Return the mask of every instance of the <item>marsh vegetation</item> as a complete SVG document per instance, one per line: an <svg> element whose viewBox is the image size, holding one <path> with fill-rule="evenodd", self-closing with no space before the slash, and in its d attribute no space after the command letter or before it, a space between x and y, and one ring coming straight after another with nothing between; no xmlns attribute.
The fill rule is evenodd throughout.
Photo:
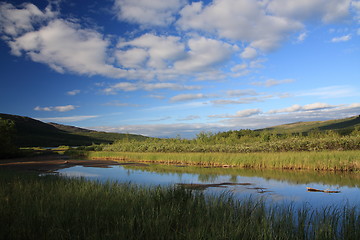
<svg viewBox="0 0 360 240"><path fill-rule="evenodd" d="M251 199L236 200L229 194L224 194L220 196L210 196L180 187L168 187L146 188L128 184L120 184L113 182L102 183L77 179L68 179L51 176L40 177L30 174L11 174L0 172L0 239L7 239L360 239L360 216L358 210L350 206L342 207L331 207L315 210L305 206L297 211L290 205L277 205L267 206L261 201L255 201Z"/></svg>
<svg viewBox="0 0 360 240"><path fill-rule="evenodd" d="M125 138L110 144L94 145L81 148L84 150L88 150L126 152L209 152L232 153L272 152L305 151L320 151L337 150L341 151L348 150L360 150L360 128L356 128L350 132L341 134L340 132L330 130L326 131L315 130L305 134L299 133L290 134L264 130L263 131L245 130L223 132L215 134L208 132L202 132L198 134L196 138L192 139L173 138L167 139L163 139L151 138L141 141Z"/></svg>
<svg viewBox="0 0 360 240"><path fill-rule="evenodd" d="M93 159L106 159L129 160L173 164L182 164L208 166L226 166L246 168L289 169L297 169L343 171L360 171L360 151L360 132L357 128L345 135L332 131L313 131L306 135L296 134L278 134L274 132L245 130L214 134L210 133L202 133L192 140L179 138L167 139L148 139L141 141L126 139L110 144L94 145L71 149L66 153Z"/></svg>
<svg viewBox="0 0 360 240"><path fill-rule="evenodd" d="M147 187L126 183L90 181L83 179L64 178L57 176L40 177L31 173L5 171L0 169L0 239L193 239L360 239L360 218L358 205L325 206L316 209L306 205L300 208L290 204L268 204L260 199L246 198L234 198L232 193L228 192L218 195L209 195L193 189L186 189L187 185L177 185L158 187ZM92 159L114 159L120 161L148 162L164 164L147 168L158 172L167 171L167 164L204 166L209 167L226 167L230 171L245 170L243 174L254 175L256 171L268 169L308 170L306 174L294 174L290 171L277 172L267 171L266 176L270 178L298 182L307 182L310 174L312 179L317 178L328 183L353 187L359 187L357 173L360 169L360 127L346 124L347 128L340 131L321 129L294 132L275 129L257 131L249 130L230 131L221 133L200 132L195 139L184 139L180 137L168 139L148 138L136 138L130 135L124 135L113 143L94 144L75 148L62 146L49 152ZM14 136L14 127L11 121L2 121L0 130L6 134L1 135L1 154L6 157L19 153ZM21 154L43 154L49 151L43 148L21 149ZM222 168L199 168L193 171L221 171ZM320 170L331 171L336 175L323 177ZM334 122L333 126L344 125L343 122ZM178 167L177 172L190 171ZM206 187L212 187L220 183L212 183ZM360 121L358 117L349 120L350 121ZM138 167L133 165L126 167L133 169ZM7 149L12 151L9 156ZM110 137L105 133L104 138Z"/></svg>

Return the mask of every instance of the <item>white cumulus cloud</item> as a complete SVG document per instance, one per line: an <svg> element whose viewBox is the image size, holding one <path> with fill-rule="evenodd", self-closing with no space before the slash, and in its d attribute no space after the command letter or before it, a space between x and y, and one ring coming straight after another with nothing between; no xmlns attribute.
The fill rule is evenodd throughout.
<svg viewBox="0 0 360 240"><path fill-rule="evenodd" d="M33 109L36 111L50 111L65 112L73 110L77 107L73 105L66 105L64 106L58 106L42 107L38 106Z"/></svg>
<svg viewBox="0 0 360 240"><path fill-rule="evenodd" d="M293 0L274 0L269 2L269 10L276 15L299 20L304 21L309 20L318 19L325 23L337 21L342 19L348 16L351 0Z"/></svg>
<svg viewBox="0 0 360 240"><path fill-rule="evenodd" d="M99 117L98 115L84 115L80 116L75 116L63 117L59 117L41 118L36 118L41 121L56 122L64 123L73 122L77 122L86 120Z"/></svg>
<svg viewBox="0 0 360 240"><path fill-rule="evenodd" d="M294 79L287 79L279 80L273 79L269 79L264 82L253 82L250 84L257 86L261 86L270 87L282 84L291 83L295 81Z"/></svg>
<svg viewBox="0 0 360 240"><path fill-rule="evenodd" d="M199 94L181 94L174 96L171 98L170 99L171 102L188 101L191 100L200 99L204 99L210 97L206 95L201 93L197 93Z"/></svg>
<svg viewBox="0 0 360 240"><path fill-rule="evenodd" d="M311 103L313 104L309 104L302 106L296 104L286 108L281 109L277 109L268 111L269 114L283 113L287 113L305 111L317 111L321 110L330 109L338 107L339 106L332 105L325 103Z"/></svg>
<svg viewBox="0 0 360 240"><path fill-rule="evenodd" d="M99 74L111 77L123 75L123 70L117 69L106 63L106 52L109 42L103 38L103 36L97 32L89 29L82 29L79 25L60 19L50 21L52 22L36 31L29 32L17 38L10 42L10 46L14 55L20 55L23 53L29 56L33 61L47 64L55 70L62 73L66 71L89 75Z"/></svg>
<svg viewBox="0 0 360 240"><path fill-rule="evenodd" d="M82 91L80 90L77 89L73 90L69 91L68 90L67 95L74 96L80 93Z"/></svg>
<svg viewBox="0 0 360 240"><path fill-rule="evenodd" d="M172 36L159 36L152 34L148 33L130 41L119 42L118 47L123 48L134 47L127 50L123 50L117 53L117 55L119 62L125 64L125 66L134 65L139 65L147 59L147 66L158 69L163 69L168 67L168 61L174 61L180 58L184 55L185 45L180 41L180 37Z"/></svg>
<svg viewBox="0 0 360 240"><path fill-rule="evenodd" d="M238 111L234 114L226 114L210 115L207 117L212 118L246 118L255 115L261 114L262 113L261 109L245 109L247 110L242 110Z"/></svg>
<svg viewBox="0 0 360 240"><path fill-rule="evenodd" d="M190 85L183 85L175 83L164 82L156 83L137 83L125 82L121 82L103 90L104 94L114 94L118 91L131 91L142 90L151 91L161 89L182 90L191 90L198 89L202 88L200 86Z"/></svg>
<svg viewBox="0 0 360 240"><path fill-rule="evenodd" d="M115 0L114 6L118 19L133 23L139 24L147 26L166 26L170 24L175 21L175 16L179 9L185 4L185 0L165 0L167 1L159 0Z"/></svg>
<svg viewBox="0 0 360 240"><path fill-rule="evenodd" d="M338 42L345 42L350 40L351 39L351 35L349 34L347 35L346 35L339 37L335 37L331 39L331 42L337 43Z"/></svg>
<svg viewBox="0 0 360 240"><path fill-rule="evenodd" d="M203 31L218 35L220 37L250 43L252 47L258 48L264 51L271 50L279 46L282 41L290 34L303 28L303 24L292 19L267 13L266 5L262 1L248 0L216 0L205 6L202 2L194 2L183 8L180 12L181 16L177 23L179 27L185 30L192 30Z"/></svg>
<svg viewBox="0 0 360 240"><path fill-rule="evenodd" d="M222 63L228 60L233 53L233 49L231 45L218 40L202 37L200 38L193 38L188 41L188 46L190 50L187 52L186 57L182 60L175 62L174 67L177 71L185 72L202 71L210 69L218 64Z"/></svg>
<svg viewBox="0 0 360 240"><path fill-rule="evenodd" d="M16 8L16 7L9 3L2 2L0 5L0 27L1 31L10 36L15 37L25 32L34 30L33 24L38 22L38 24L53 18L57 15L57 12L53 11L50 6L46 7L44 11L39 10L36 6L30 3L24 4L21 9Z"/></svg>
<svg viewBox="0 0 360 240"><path fill-rule="evenodd" d="M241 57L245 59L253 59L257 57L257 53L256 49L255 49L251 47L246 47L242 53L241 52Z"/></svg>

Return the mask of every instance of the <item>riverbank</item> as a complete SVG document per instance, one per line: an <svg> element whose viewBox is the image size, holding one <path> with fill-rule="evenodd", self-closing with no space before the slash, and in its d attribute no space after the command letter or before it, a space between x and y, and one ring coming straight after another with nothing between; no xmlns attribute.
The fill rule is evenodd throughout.
<svg viewBox="0 0 360 240"><path fill-rule="evenodd" d="M264 202L247 199L239 201L232 198L230 194L217 197L209 196L180 187L154 188L146 188L128 184L90 182L83 179L69 179L56 176L48 176L40 177L36 174L16 172L0 171L0 239L154 239L360 239L360 216L357 209L349 206L342 208L331 207L315 211L309 207L296 210L291 206L284 206L278 205L266 206Z"/></svg>
<svg viewBox="0 0 360 240"><path fill-rule="evenodd" d="M96 160L110 160L122 162L127 161L164 164L189 165L194 165L210 167L231 167L261 169L285 169L327 171L360 171L360 151L333 151L311 152L288 152L266 153L182 153L169 153L147 152L143 153L131 152L95 151L72 150L67 152L73 156Z"/></svg>
<svg viewBox="0 0 360 240"><path fill-rule="evenodd" d="M7 170L11 170L27 172L47 173L52 172L56 172L57 170L71 167L75 166L94 167L98 167L104 168L115 165L119 165L124 164L117 161L109 160L102 160L70 159L65 155L52 154L50 155L46 155L27 157L7 159L0 159L0 169Z"/></svg>

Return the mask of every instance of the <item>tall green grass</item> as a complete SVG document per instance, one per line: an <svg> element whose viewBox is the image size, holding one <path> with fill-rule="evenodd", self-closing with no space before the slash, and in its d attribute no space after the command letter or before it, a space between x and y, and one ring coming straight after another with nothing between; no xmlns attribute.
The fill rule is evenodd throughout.
<svg viewBox="0 0 360 240"><path fill-rule="evenodd" d="M146 162L168 164L180 164L206 166L228 166L244 168L267 169L298 169L317 170L340 171L356 171L360 170L360 151L334 151L312 152L291 152L269 153L148 153L103 151L85 151L83 156L92 159L107 159Z"/></svg>
<svg viewBox="0 0 360 240"><path fill-rule="evenodd" d="M148 139L144 141L126 140L118 141L112 144L100 146L103 151L129 152L210 152L233 153L268 152L306 151L345 150L360 150L360 135L348 135L344 136L334 135L304 136L289 136L267 135L254 136L241 136L239 137L231 135L227 137L216 137L217 135L202 136L192 140L184 139ZM84 150L88 149L84 146ZM93 150L91 146L89 150Z"/></svg>
<svg viewBox="0 0 360 240"><path fill-rule="evenodd" d="M330 207L320 210L313 210L306 207L297 210L290 206L266 206L263 202L247 200L239 201L226 194L219 197L208 196L181 188L170 187L166 188L144 188L128 184L107 183L103 184L77 179L65 179L54 176L40 177L29 175L10 175L0 171L0 239L360 239L360 215L356 209L349 207L340 208Z"/></svg>

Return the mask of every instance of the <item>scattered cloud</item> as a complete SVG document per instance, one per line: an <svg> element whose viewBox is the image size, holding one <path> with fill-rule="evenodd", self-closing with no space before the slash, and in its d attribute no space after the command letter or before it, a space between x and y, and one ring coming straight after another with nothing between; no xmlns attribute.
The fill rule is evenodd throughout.
<svg viewBox="0 0 360 240"><path fill-rule="evenodd" d="M253 109L243 110L231 115L213 115L208 117L221 120L217 122L201 123L185 123L163 124L124 125L122 126L104 126L92 127L92 129L103 131L116 132L125 132L157 137L175 137L181 133L181 137L192 138L196 136L196 134L202 131L218 132L231 130L248 129L258 129L277 125L303 121L319 121L343 118L359 115L360 109L360 103L352 103L354 104L343 105L325 109L320 109L312 111L295 111L278 114L270 114L258 109Z"/></svg>
<svg viewBox="0 0 360 240"><path fill-rule="evenodd" d="M42 107L38 106L33 109L36 111L50 111L65 112L73 110L77 107L73 105L67 105L65 106L58 106Z"/></svg>
<svg viewBox="0 0 360 240"><path fill-rule="evenodd" d="M115 55L119 64L123 66L125 68L131 68L135 69L142 68L144 65L146 60L150 57L149 53L145 50L140 48L132 48L134 49L124 50L118 50Z"/></svg>
<svg viewBox="0 0 360 240"><path fill-rule="evenodd" d="M248 64L244 63L240 63L242 64L238 64L232 67L231 70L233 72L243 71L244 70L248 68Z"/></svg>
<svg viewBox="0 0 360 240"><path fill-rule="evenodd" d="M67 95L74 96L80 93L82 91L78 90L71 90L73 91L69 91L68 90Z"/></svg>
<svg viewBox="0 0 360 240"><path fill-rule="evenodd" d="M185 4L185 0L166 0L168 1L156 0L149 1L145 0L115 0L114 9L119 20L127 21L128 22L150 27L153 26L165 26L170 24L175 21L175 16L180 8Z"/></svg>
<svg viewBox="0 0 360 240"><path fill-rule="evenodd" d="M350 8L358 9L358 2L330 0L275 0L271 1L249 0L218 0L207 3L201 1L189 3L185 0L152 1L140 0L114 0L113 12L120 21L139 25L141 30L154 30L132 38L120 38L116 46L113 41L116 36L106 35L97 30L82 26L79 19L64 20L59 13L50 3L45 9L41 10L33 4L26 4L16 7L9 3L1 3L0 8L0 30L13 55L18 56L26 56L35 62L43 63L59 73L69 72L82 75L99 75L111 78L134 80L148 80L159 81L182 78L193 79L225 78L229 76L240 77L249 74L249 69L262 67L262 59L256 59L261 51L266 52L277 48L292 34L302 31L297 40L303 41L306 36L304 30L306 21L318 19L325 23L340 21L349 15ZM174 35L161 31L153 27L176 27L178 34ZM240 57L246 60L253 60L245 67L229 60ZM335 42L350 40L351 34L331 40ZM233 73L227 73L221 68L228 63ZM240 45L243 49L240 54Z"/></svg>
<svg viewBox="0 0 360 240"><path fill-rule="evenodd" d="M352 1L351 3L352 7L353 7L358 11L360 12L360 1Z"/></svg>
<svg viewBox="0 0 360 240"><path fill-rule="evenodd" d="M322 98L338 98L349 97L360 96L359 91L355 88L350 86L342 85L337 85L335 86L331 86L313 89L306 90L306 91L295 94L295 95L300 96L314 96Z"/></svg>
<svg viewBox="0 0 360 240"><path fill-rule="evenodd" d="M147 33L139 37L129 41L120 41L117 46L120 49L124 48L128 50L120 50L118 53L118 61L126 67L137 66L142 67L146 66L147 67L158 69L167 69L169 61L174 61L184 56L185 52L185 45L181 42L181 38L176 36L158 36L154 34Z"/></svg>
<svg viewBox="0 0 360 240"><path fill-rule="evenodd" d="M141 106L137 104L127 103L120 102L116 100L114 101L113 101L103 104L105 106L109 106L124 107L137 107Z"/></svg>
<svg viewBox="0 0 360 240"><path fill-rule="evenodd" d="M193 120L200 119L200 116L196 115L191 115L187 116L188 117L178 119L178 121L192 121Z"/></svg>
<svg viewBox="0 0 360 240"><path fill-rule="evenodd" d="M186 138L190 138L195 137L196 134L202 131L222 131L226 129L226 127L222 127L222 124L218 124L206 123L208 124L200 123L177 123L173 124L155 124L135 125L113 126L101 126L93 127L91 128L99 131L116 132L122 133L126 132L134 134L139 134L147 136L162 137L175 137L179 136Z"/></svg>
<svg viewBox="0 0 360 240"><path fill-rule="evenodd" d="M256 49L255 49L251 47L246 47L242 53L241 52L241 57L245 59L252 59L256 58L258 54L257 53Z"/></svg>
<svg viewBox="0 0 360 240"><path fill-rule="evenodd" d="M159 106L151 107L143 109L142 111L153 112L161 112L169 110L187 110L195 108L199 108L202 107L208 103L201 101L196 102L192 101L188 102L187 102L175 104L170 104Z"/></svg>
<svg viewBox="0 0 360 240"><path fill-rule="evenodd" d="M295 80L293 79L275 80L277 79L269 79L264 82L259 81L250 83L255 86L259 86L270 87L282 84L285 84L295 82Z"/></svg>
<svg viewBox="0 0 360 240"><path fill-rule="evenodd" d="M211 39L203 37L198 38L193 38L188 41L188 46L190 50L187 53L185 58L174 63L174 69L183 72L195 72L208 70L219 64L229 60L234 50L231 45L218 40Z"/></svg>
<svg viewBox="0 0 360 240"><path fill-rule="evenodd" d="M170 119L173 117L167 116L163 117L154 119L149 119L148 121L152 122L156 122L165 121Z"/></svg>
<svg viewBox="0 0 360 240"><path fill-rule="evenodd" d="M268 114L266 113L250 117L252 119L233 118L224 120L221 123L231 128L231 127L256 129L278 125L302 121L322 121L327 120L344 118L359 115L360 109L360 103L355 103L353 104L345 105L341 105L336 107L324 109L320 109L312 111L296 111L278 114Z"/></svg>
<svg viewBox="0 0 360 240"><path fill-rule="evenodd" d="M1 2L0 5L0 28L3 33L7 35L12 37L16 37L24 33L34 30L33 24L36 23L40 24L56 17L58 13L52 9L50 5L46 7L44 11L39 10L34 4L28 3L23 4L21 9L17 9L16 7L9 3Z"/></svg>
<svg viewBox="0 0 360 240"><path fill-rule="evenodd" d="M174 96L170 98L170 102L174 102L187 101L198 99L204 99L209 98L209 96L201 93L197 93L199 94L181 94Z"/></svg>
<svg viewBox="0 0 360 240"><path fill-rule="evenodd" d="M82 116L75 116L63 117L59 117L41 118L35 118L41 121L52 122L66 123L73 122L77 122L86 120L99 117L98 115L86 115Z"/></svg>
<svg viewBox="0 0 360 240"><path fill-rule="evenodd" d="M236 100L228 99L224 99L212 100L211 103L215 105L221 105L238 104L247 104L256 102L260 102L264 100L264 98L268 98L266 97L243 97L245 98L240 98Z"/></svg>
<svg viewBox="0 0 360 240"><path fill-rule="evenodd" d="M331 41L331 42L335 43L340 42L345 42L350 40L351 38L351 34L349 34L344 36L332 38Z"/></svg>
<svg viewBox="0 0 360 240"><path fill-rule="evenodd" d="M349 11L351 0L344 0L340 1L336 0L304 0L300 1L296 0L272 0L268 6L268 10L277 16L280 16L300 21L315 20L319 20L324 23L328 23L332 22L341 21L349 15Z"/></svg>
<svg viewBox="0 0 360 240"><path fill-rule="evenodd" d="M75 23L60 19L54 19L38 30L31 31L13 39L9 43L12 53L17 56L25 55L35 62L44 63L48 65L54 70L62 74L67 71L87 75L93 75L98 74L110 77L117 77L126 76L126 71L115 67L107 63L107 57L106 52L110 42L102 37L102 35L95 31L90 29L84 29L79 25Z"/></svg>
<svg viewBox="0 0 360 240"><path fill-rule="evenodd" d="M274 96L269 94L255 92L257 91L250 89L237 89L235 90L228 90L225 97L231 98L235 97L239 99L218 99L210 101L212 104L217 105L242 104L248 104L252 103L265 101L267 99L274 98ZM250 96L248 97L243 97L245 96Z"/></svg>
<svg viewBox="0 0 360 240"><path fill-rule="evenodd" d="M301 33L297 38L297 42L299 43L302 42L306 39L308 35L307 36L307 32L305 32Z"/></svg>
<svg viewBox="0 0 360 240"><path fill-rule="evenodd" d="M115 94L121 91L156 91L146 96L163 100L169 94L162 90L189 91L202 89L205 84L199 86L188 83L200 80L220 80L227 81L232 78L239 78L254 72L258 72L265 64L264 53L278 49L287 39L297 39L297 43L304 41L312 30L307 30L306 26L318 22L325 24L338 23L344 20L360 22L360 1L340 0L220 0L202 1L172 0L165 1L159 0L114 0L112 12L119 21L129 27L129 32L120 36L105 34L105 29L92 27L82 24L82 19L76 17L66 18L53 3L42 9L29 2L15 7L12 3L0 3L0 37L8 44L12 55L25 57L34 62L45 64L58 73L62 74L69 73L88 76L98 75L106 78L97 86L106 94ZM200 130L213 129L235 129L247 127L256 128L269 124L286 123L295 120L339 118L351 114L358 114L360 108L359 104L345 105L332 105L325 103L314 103L306 105L294 105L286 108L267 111L257 108L242 110L232 114L210 115L212 119L221 118L218 123L188 124L169 124L135 125L116 128L156 136L160 130L164 136L179 130L192 134ZM259 102L274 97L250 89L224 91L223 100L217 95L200 93L176 94L168 101L181 103L149 108L144 110L155 110L194 107L231 104L239 104ZM291 94L295 97L305 97L330 98L359 96L359 91L353 86L330 86ZM359 29L335 31L331 42L345 42L357 37ZM72 105L37 107L33 110L49 112L66 112L79 107ZM268 87L295 82L294 79L270 80L253 82L255 86ZM58 118L47 118L55 121L79 121L99 117L93 115ZM139 105L114 101L103 104L110 106L137 106ZM191 115L178 120L187 121L198 119L198 115ZM79 94L81 90L75 89L65 93L71 96ZM120 79L109 84L107 78ZM212 101L201 101L201 99L217 98ZM200 101L182 103L196 99ZM135 24L136 29L131 31Z"/></svg>
<svg viewBox="0 0 360 240"><path fill-rule="evenodd" d="M223 38L241 42L246 44L241 56L245 59L253 59L257 57L257 50L268 51L278 47L291 34L304 29L304 21L316 18L325 23L336 21L348 16L350 7L358 9L358 2L327 0L300 1L292 0L255 1L251 0L221 0L213 1L208 4L201 2L188 3L184 0L171 0L167 1L155 0L150 3L145 0L114 0L114 13L120 21L138 24L143 27L162 26L170 26L175 23L178 28L186 32L211 33L212 37L199 37L185 38L169 35L163 36L152 33L146 33L132 40L121 39L112 55L109 50L113 47L108 37L95 30L82 27L74 21L69 21L59 18L59 13L51 8L51 4L43 10L30 3L18 8L8 3L2 3L0 7L1 15L1 30L5 35L14 55L18 56L26 55L35 62L45 63L58 72L63 73L67 71L87 75L101 75L114 78L138 78L146 76L153 79L191 73L212 70L220 63L227 62L237 50L236 46L219 40ZM339 38L334 38L333 42L349 40L351 36L347 35ZM302 33L299 37L301 41L306 37L306 33ZM116 59L118 66L109 59ZM137 69L136 73L128 69Z"/></svg>
<svg viewBox="0 0 360 240"><path fill-rule="evenodd" d="M312 103L314 104L310 104L302 106L296 104L286 108L273 110L268 111L269 114L282 113L296 112L303 111L314 111L328 109L335 108L339 106L331 105L330 105L326 103Z"/></svg>
<svg viewBox="0 0 360 240"><path fill-rule="evenodd" d="M237 112L235 116L238 117L248 117L254 115L260 114L261 112L261 110L259 109L248 109L246 110L242 110Z"/></svg>
<svg viewBox="0 0 360 240"><path fill-rule="evenodd" d="M267 61L266 59L258 59L251 61L249 65L250 68L261 68L265 67L263 65L263 63Z"/></svg>
<svg viewBox="0 0 360 240"><path fill-rule="evenodd" d="M245 109L247 110L242 110L235 113L237 114L233 115L224 114L218 115L210 115L207 117L214 118L244 118L248 117L262 113L263 112L259 109Z"/></svg>
<svg viewBox="0 0 360 240"><path fill-rule="evenodd" d="M227 91L227 95L230 97L239 97L248 95L255 96L260 94L255 91L256 90L248 89L239 89L237 90L231 90Z"/></svg>
<svg viewBox="0 0 360 240"><path fill-rule="evenodd" d="M150 91L162 89L181 90L192 90L201 89L201 87L199 86L182 85L180 84L166 82L158 83L140 83L142 82L136 83L125 82L121 82L107 88L103 90L103 93L108 94L116 94L117 91L134 91L141 90Z"/></svg>
<svg viewBox="0 0 360 240"><path fill-rule="evenodd" d="M303 28L302 23L293 19L272 14L268 14L268 6L262 2L250 0L218 0L206 5L201 2L193 2L183 8L180 12L180 18L176 23L181 29L186 30L201 31L216 35L221 38L225 38L238 41L243 41L249 43L251 47L261 49L259 50L268 51L278 47L283 40L292 33Z"/></svg>
<svg viewBox="0 0 360 240"><path fill-rule="evenodd" d="M151 94L146 96L149 96L147 97L158 99L165 99L165 96L161 95Z"/></svg>
<svg viewBox="0 0 360 240"><path fill-rule="evenodd" d="M303 106L303 109L307 111L318 110L328 109L330 108L334 108L337 106L326 104L328 103L312 103L314 104L310 104Z"/></svg>
<svg viewBox="0 0 360 240"><path fill-rule="evenodd" d="M303 109L300 105L296 104L294 105L293 105L290 107L280 109L272 110L268 111L269 114L280 113L290 112L294 112L301 111Z"/></svg>

